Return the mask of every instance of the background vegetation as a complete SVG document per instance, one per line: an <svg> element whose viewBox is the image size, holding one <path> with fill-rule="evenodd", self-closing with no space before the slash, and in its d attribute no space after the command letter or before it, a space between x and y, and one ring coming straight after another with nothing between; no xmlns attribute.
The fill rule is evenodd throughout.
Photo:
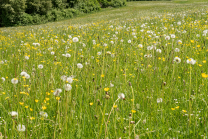
<svg viewBox="0 0 208 139"><path fill-rule="evenodd" d="M24 25L41 23L45 23L51 21L56 21L67 18L70 18L77 15L78 14L83 13L87 13L100 10L102 8L109 7L120 7L126 5L126 0L5 0L0 2L0 25L1 27L5 26Z"/></svg>

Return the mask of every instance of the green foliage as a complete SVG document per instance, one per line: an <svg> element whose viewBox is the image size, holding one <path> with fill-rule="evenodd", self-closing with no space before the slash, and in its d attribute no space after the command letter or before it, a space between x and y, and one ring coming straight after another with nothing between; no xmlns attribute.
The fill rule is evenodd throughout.
<svg viewBox="0 0 208 139"><path fill-rule="evenodd" d="M89 13L93 11L97 11L101 9L101 8L110 7L120 7L126 5L126 0L2 0L4 1L0 1L0 26L7 26L20 25L35 24L44 23L50 21L56 21L61 20L65 18L70 18L81 13Z"/></svg>
<svg viewBox="0 0 208 139"><path fill-rule="evenodd" d="M102 8L111 7L119 7L127 5L126 4L126 0L98 0L98 1L100 4Z"/></svg>
<svg viewBox="0 0 208 139"><path fill-rule="evenodd" d="M110 4L110 6L115 7L121 7L126 5L126 1L124 0L112 0Z"/></svg>
<svg viewBox="0 0 208 139"><path fill-rule="evenodd" d="M100 6L97 0L79 0L75 5L75 9L77 9L81 12L86 13L90 13L88 12L100 10Z"/></svg>

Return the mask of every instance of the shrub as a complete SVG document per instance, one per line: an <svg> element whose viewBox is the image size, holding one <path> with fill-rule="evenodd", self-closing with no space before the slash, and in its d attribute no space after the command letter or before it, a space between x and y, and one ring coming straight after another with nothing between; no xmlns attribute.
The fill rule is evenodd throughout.
<svg viewBox="0 0 208 139"><path fill-rule="evenodd" d="M19 17L18 21L16 22L18 26L19 25L24 25L33 24L33 18L30 14L24 13L22 13Z"/></svg>

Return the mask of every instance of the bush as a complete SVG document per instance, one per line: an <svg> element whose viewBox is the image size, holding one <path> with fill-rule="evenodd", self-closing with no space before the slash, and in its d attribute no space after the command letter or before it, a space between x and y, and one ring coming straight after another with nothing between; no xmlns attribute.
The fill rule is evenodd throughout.
<svg viewBox="0 0 208 139"><path fill-rule="evenodd" d="M126 1L124 0L112 0L110 6L115 7L121 7L126 5Z"/></svg>
<svg viewBox="0 0 208 139"><path fill-rule="evenodd" d="M19 25L24 25L33 24L33 18L30 14L24 13L22 13L19 17L18 21L16 22L18 26Z"/></svg>
<svg viewBox="0 0 208 139"><path fill-rule="evenodd" d="M97 0L80 0L77 4L76 2L75 9L79 10L79 11L84 13L88 13L92 11L95 11L100 10L101 6L100 8L100 5Z"/></svg>
<svg viewBox="0 0 208 139"><path fill-rule="evenodd" d="M63 14L60 10L54 9L53 9L51 13L51 14L53 17L53 21L57 21L64 18Z"/></svg>

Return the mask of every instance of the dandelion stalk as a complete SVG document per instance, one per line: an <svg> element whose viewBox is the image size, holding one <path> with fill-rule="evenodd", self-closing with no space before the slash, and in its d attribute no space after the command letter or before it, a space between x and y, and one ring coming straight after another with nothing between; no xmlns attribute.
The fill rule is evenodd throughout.
<svg viewBox="0 0 208 139"><path fill-rule="evenodd" d="M189 126L191 123L191 106L192 108L191 103L191 70L192 68L190 63L190 78L189 91L189 99L188 97L189 103Z"/></svg>
<svg viewBox="0 0 208 139"><path fill-rule="evenodd" d="M107 132L107 127L109 120L111 114L114 108L114 106L116 103L120 98L118 98L114 103L109 114L106 124L106 126L105 135Z"/></svg>

